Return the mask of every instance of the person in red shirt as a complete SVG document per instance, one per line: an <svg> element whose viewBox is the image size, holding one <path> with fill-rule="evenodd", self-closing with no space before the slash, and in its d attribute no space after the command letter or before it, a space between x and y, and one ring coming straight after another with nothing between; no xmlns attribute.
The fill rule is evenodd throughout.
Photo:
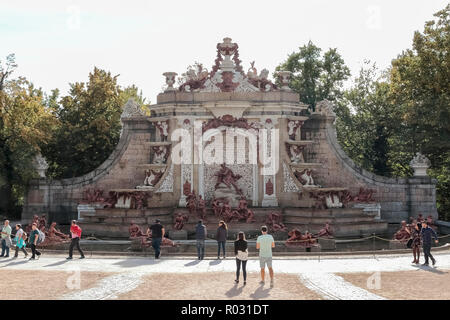
<svg viewBox="0 0 450 320"><path fill-rule="evenodd" d="M80 247L79 241L81 237L81 232L82 232L81 228L77 225L77 221L76 220L72 220L70 231L72 240L69 249L69 257L66 259L68 260L72 259L73 251L74 246L76 246L80 254L80 259L84 259L85 257L83 252Z"/></svg>

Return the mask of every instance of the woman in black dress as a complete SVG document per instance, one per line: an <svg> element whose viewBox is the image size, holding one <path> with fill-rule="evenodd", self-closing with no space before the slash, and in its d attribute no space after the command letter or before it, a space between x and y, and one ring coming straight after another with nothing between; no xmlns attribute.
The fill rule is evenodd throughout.
<svg viewBox="0 0 450 320"><path fill-rule="evenodd" d="M234 242L234 247L236 258L236 264L237 268L236 273L236 278L235 283L239 283L239 278L241 265L242 265L243 277L244 281L244 285L246 285L246 266L248 258L248 250L247 241L246 241L244 232L240 231L238 235L238 239Z"/></svg>
<svg viewBox="0 0 450 320"><path fill-rule="evenodd" d="M411 232L411 237L412 241L411 246L413 250L414 259L412 263L419 264L420 253L421 243L421 233L420 235L421 229L421 225L415 221L414 220L413 226L414 226Z"/></svg>

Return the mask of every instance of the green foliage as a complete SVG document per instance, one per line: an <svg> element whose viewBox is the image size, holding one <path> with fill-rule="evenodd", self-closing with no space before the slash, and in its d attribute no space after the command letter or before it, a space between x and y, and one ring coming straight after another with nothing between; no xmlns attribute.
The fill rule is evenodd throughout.
<svg viewBox="0 0 450 320"><path fill-rule="evenodd" d="M289 86L300 95L300 100L310 106L314 110L316 102L326 99L333 101L341 97L342 93L343 82L350 76L350 72L344 61L336 49L330 49L321 56L322 50L309 41L307 45L300 47L298 52L291 53L285 62L276 67L276 71L284 70L293 72Z"/></svg>
<svg viewBox="0 0 450 320"><path fill-rule="evenodd" d="M436 20L425 23L424 33L415 32L412 49L406 51L394 59L386 77L378 78L375 67L363 68L351 87L337 102L336 112L338 116L337 122L338 138L344 149L356 163L369 170L381 175L392 176L412 176L412 171L408 164L417 151L429 157L432 164L428 174L438 180L437 189L437 203L440 219L450 220L450 80L450 19L450 4L445 9L435 14Z"/></svg>
<svg viewBox="0 0 450 320"><path fill-rule="evenodd" d="M0 191L2 195L0 203L1 213L12 217L19 217L24 192L29 180L37 176L33 166L33 159L40 150L41 146L48 142L52 129L58 122L46 106L42 91L36 88L24 78L9 79L14 70L17 66L14 59L14 55L9 55L5 67L0 67L0 175Z"/></svg>
<svg viewBox="0 0 450 320"><path fill-rule="evenodd" d="M379 72L375 65L365 60L365 65L360 71L359 75L354 79L352 87L345 91L341 98L337 101L335 110L337 117L336 123L338 134L338 138L345 150L354 161L364 168L377 174L386 176L390 175L393 170L389 165L389 153L392 148L390 138L395 130L397 114L396 109L390 102L389 89L389 84L379 76Z"/></svg>
<svg viewBox="0 0 450 320"><path fill-rule="evenodd" d="M117 76L112 76L110 72L95 68L93 72L89 74L89 81L85 83L78 83L72 84L68 95L58 99L59 92L55 89L46 101L59 120L59 125L53 133L51 141L43 150L43 154L49 163L48 175L53 178L69 178L78 176L88 173L96 168L107 159L114 149L119 140L121 128L120 116L122 112L122 107L130 97L142 105L145 101L137 87L133 86L122 89L117 83Z"/></svg>

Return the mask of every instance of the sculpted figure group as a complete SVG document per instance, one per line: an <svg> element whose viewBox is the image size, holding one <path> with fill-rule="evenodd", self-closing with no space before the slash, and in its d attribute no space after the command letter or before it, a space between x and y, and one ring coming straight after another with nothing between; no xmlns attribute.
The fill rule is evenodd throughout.
<svg viewBox="0 0 450 320"><path fill-rule="evenodd" d="M212 208L216 217L223 219L227 223L231 222L235 222L244 221L247 223L251 223L256 221L254 217L254 212L248 208L247 199L242 195L238 205L237 209L232 209L227 199L214 199L212 202Z"/></svg>
<svg viewBox="0 0 450 320"><path fill-rule="evenodd" d="M31 223L25 228L25 233L30 234L32 230L31 228L34 222L37 225L39 230L45 234L45 240L39 246L45 246L56 243L68 242L70 239L69 235L63 233L56 227L57 223L52 221L47 231L47 221L46 214L42 214L41 217L34 215Z"/></svg>

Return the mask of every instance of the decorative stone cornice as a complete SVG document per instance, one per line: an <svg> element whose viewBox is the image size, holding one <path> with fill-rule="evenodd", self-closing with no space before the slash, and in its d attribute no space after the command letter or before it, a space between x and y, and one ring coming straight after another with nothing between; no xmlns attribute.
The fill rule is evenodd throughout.
<svg viewBox="0 0 450 320"><path fill-rule="evenodd" d="M131 97L124 106L123 109L121 116L121 119L131 118L140 117L146 117L145 112L141 109L140 105L135 102Z"/></svg>

